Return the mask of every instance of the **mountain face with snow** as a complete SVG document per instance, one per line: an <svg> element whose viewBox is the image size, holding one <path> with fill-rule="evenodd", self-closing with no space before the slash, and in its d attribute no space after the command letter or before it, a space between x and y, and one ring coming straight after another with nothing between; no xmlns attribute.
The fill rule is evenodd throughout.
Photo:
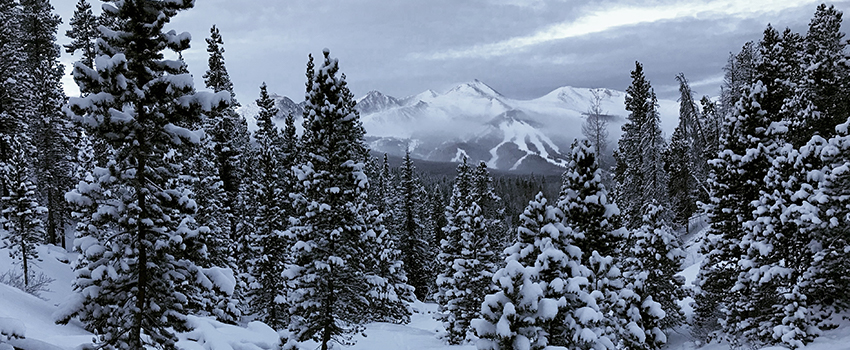
<svg viewBox="0 0 850 350"><path fill-rule="evenodd" d="M512 99L501 94L483 82L476 80L453 87L441 93L430 90L404 98L397 98L372 90L356 102L367 134L366 140L373 151L402 157L408 148L414 158L437 162L457 162L467 157L473 162L485 161L490 168L529 173L561 173L568 162L569 147L575 138L582 138L581 126L593 101L592 88L561 87L539 98L528 100ZM601 107L609 123L609 150L613 149L628 115L624 108L625 92L599 88L598 93L602 98ZM676 101L659 100L663 129L670 134L677 120L678 108ZM291 112L300 119L303 103L297 104L287 97L274 96L281 111L279 123L282 124L282 117ZM251 122L257 113L256 104L242 107L241 112Z"/></svg>

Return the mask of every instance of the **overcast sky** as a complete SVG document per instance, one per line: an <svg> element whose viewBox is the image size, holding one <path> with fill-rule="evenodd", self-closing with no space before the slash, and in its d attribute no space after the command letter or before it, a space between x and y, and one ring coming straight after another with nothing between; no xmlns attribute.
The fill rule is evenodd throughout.
<svg viewBox="0 0 850 350"><path fill-rule="evenodd" d="M358 97L374 89L400 98L430 89L441 91L456 83L479 79L509 97L534 99L560 86L597 87L626 90L635 61L643 62L646 73L661 98L676 98L675 74L684 72L699 95L717 93L729 52L738 51L747 40L758 40L767 23L804 33L819 1L799 0L601 0L593 1L545 0L197 0L195 8L178 14L168 28L192 33L192 48L184 54L199 89L203 87L202 74L207 70L206 42L211 25L217 24L224 38L226 63L236 89L237 97L243 104L257 98L259 84L267 82L270 91L303 101L307 53L320 57L322 48L330 48L331 55L338 58L353 93ZM77 0L52 0L63 22L59 35L60 44L69 41L64 35ZM830 2L843 12L850 8L850 1ZM77 58L63 53L62 60L67 66ZM98 13L101 2L90 0Z"/></svg>

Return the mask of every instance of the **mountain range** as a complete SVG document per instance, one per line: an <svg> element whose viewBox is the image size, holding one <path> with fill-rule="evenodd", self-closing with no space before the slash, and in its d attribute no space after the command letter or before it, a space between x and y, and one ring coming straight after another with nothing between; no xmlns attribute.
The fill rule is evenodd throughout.
<svg viewBox="0 0 850 350"><path fill-rule="evenodd" d="M558 88L543 96L528 100L515 99L505 96L479 80L460 84L444 92L429 90L413 96L398 98L373 90L357 100L357 108L367 133L366 142L374 152L400 157L409 149L413 158L435 162L457 162L466 157L473 162L485 161L490 168L514 172L550 174L561 173L568 162L569 147L575 138L582 138L581 127L594 99L594 90L601 99L601 108L609 128L609 151L614 148L628 113L625 109L625 93L617 90L564 87ZM678 103L671 100L659 100L659 111L665 133L670 134L677 121ZM284 96L272 95L280 111L277 122L282 126L284 115L292 113L300 120L304 105ZM253 127L258 110L255 102L241 108L240 112Z"/></svg>

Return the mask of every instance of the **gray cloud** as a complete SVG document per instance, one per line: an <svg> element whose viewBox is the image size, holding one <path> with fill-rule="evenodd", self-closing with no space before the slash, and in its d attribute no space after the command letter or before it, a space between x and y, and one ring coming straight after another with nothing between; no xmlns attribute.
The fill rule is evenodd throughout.
<svg viewBox="0 0 850 350"><path fill-rule="evenodd" d="M700 94L715 94L729 52L738 50L745 41L758 39L767 22L804 32L816 5L813 1L770 0L746 2L721 0L694 2L608 0L588 2L540 0L468 0L395 1L363 0L339 1L317 0L204 0L196 2L196 7L177 16L168 27L193 33L193 48L184 54L199 87L203 85L201 77L206 69L205 39L212 24L219 26L225 41L227 65L235 84L238 98L244 103L256 98L259 84L265 80L272 91L299 99L303 96L304 72L308 52L318 56L325 46L338 58L354 93L359 96L373 89L401 97L432 89L443 89L457 82L480 79L506 95L519 98L537 97L559 86L602 87L623 90L630 83L629 74L636 60L643 62L648 76L660 95L674 98L676 91L673 76L684 71ZM73 12L75 0L53 1L66 23ZM841 10L847 9L848 1L834 3ZM65 24L60 33L61 41L67 42L64 36ZM69 63L75 58L64 55L63 61Z"/></svg>

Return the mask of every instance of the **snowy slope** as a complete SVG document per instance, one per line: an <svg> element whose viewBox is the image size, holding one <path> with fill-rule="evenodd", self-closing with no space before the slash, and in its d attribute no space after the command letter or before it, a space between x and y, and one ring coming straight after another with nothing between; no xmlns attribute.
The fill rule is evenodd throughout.
<svg viewBox="0 0 850 350"><path fill-rule="evenodd" d="M77 349L80 345L91 342L93 335L85 330L75 321L63 326L54 324L53 316L58 304L66 299L70 292L71 271L70 264L63 262L74 259L74 254L67 254L60 248L49 246L39 246L40 261L35 268L57 280L50 285L51 292L42 294L45 299L40 299L0 283L0 333L11 331L24 334L26 338L15 340L15 345L27 350L64 350ZM415 311L410 324L402 325L383 323L367 324L363 333L355 337L356 344L342 349L361 350L472 350L476 347L471 344L451 346L445 344L437 337L443 328L433 317L436 312L436 304L415 303L411 306ZM285 332L278 333L261 322L251 322L241 327L222 324L211 319L190 316L189 321L195 330L179 335L178 347L187 350L251 350L274 349L278 340ZM835 350L850 349L850 321L843 320L838 329L827 332L802 350ZM704 226L696 225L696 233L686 238L687 256L681 274L689 285L695 280L702 258L697 252L699 240L705 235ZM670 333L667 349L676 350L728 350L729 344L709 344L701 347L690 337L688 326L682 326ZM6 249L0 249L0 274L14 267ZM312 350L317 348L315 343L307 342L298 346L302 350ZM683 305L689 318L693 314L688 304L691 300L684 300ZM768 347L761 350L784 350L780 347Z"/></svg>

